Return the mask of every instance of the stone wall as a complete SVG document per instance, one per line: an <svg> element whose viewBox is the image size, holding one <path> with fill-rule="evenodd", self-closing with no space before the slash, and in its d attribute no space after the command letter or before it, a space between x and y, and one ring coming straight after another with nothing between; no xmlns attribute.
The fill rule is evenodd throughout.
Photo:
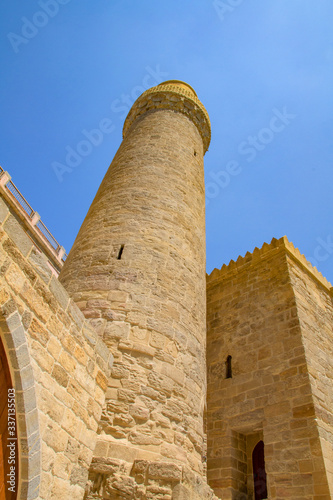
<svg viewBox="0 0 333 500"><path fill-rule="evenodd" d="M268 487L268 499L291 498L295 500L330 499L329 486L331 482L330 442L331 396L327 396L332 389L332 336L332 321L329 285L317 271L303 266L303 257L283 238L263 247L212 273L207 279L207 302L208 331L207 348L208 380L207 415L208 435L208 481L218 496L227 499L254 498L250 455L254 444L263 437ZM231 356L232 377L227 378L227 356Z"/></svg>
<svg viewBox="0 0 333 500"><path fill-rule="evenodd" d="M0 327L14 386L16 390L16 406L19 443L20 499L82 499L97 437L96 433L102 410L112 357L107 347L98 337L57 279L53 276L47 260L22 228L19 221L0 198Z"/></svg>
<svg viewBox="0 0 333 500"><path fill-rule="evenodd" d="M302 333L307 365L313 398L315 415L318 427L321 446L331 495L333 499L333 320L332 288L330 294L326 284L318 280L314 280L312 275L299 265L290 255L288 261L292 286L294 288L299 319ZM305 466L309 468L315 466L310 456Z"/></svg>
<svg viewBox="0 0 333 500"><path fill-rule="evenodd" d="M269 500L329 500L333 494L333 354L332 287L284 237L214 271L207 279L207 335L208 393L206 385L206 328L205 235L203 158L210 141L209 117L192 88L183 82L169 81L145 92L133 106L124 124L124 139L93 201L58 281L37 236L31 232L29 214L19 214L7 195L0 202L0 333L16 393L20 480L19 499L130 500L253 500L258 481L254 477L253 452L264 445L267 484Z"/></svg>
<svg viewBox="0 0 333 500"><path fill-rule="evenodd" d="M193 473L189 467L170 461L136 459L132 462L133 449L129 449L131 456L126 460L114 458L99 457L95 456L90 469L90 478L87 493L84 500L93 500L97 499L112 500L218 500L211 489L200 475Z"/></svg>
<svg viewBox="0 0 333 500"><path fill-rule="evenodd" d="M163 85L144 94L135 104L125 124L125 137L95 197L59 277L77 304L114 354L115 361L108 387L100 428L100 433L90 477L89 497L128 498L135 493L135 498L151 498L149 476L156 488L163 488L155 498L169 498L185 470L192 471L187 477L194 477L191 490L203 491L206 482L203 461L205 455L203 421L206 392L205 344L206 340L204 171L203 166L204 143L198 127L192 120L193 115L203 120L197 100L187 97L188 92L172 85ZM146 462L145 482L136 483L138 460ZM166 488L166 462L171 470L177 470L177 479ZM189 493L187 498L197 498L198 492ZM108 466L107 459L120 461ZM160 484L156 475L161 468Z"/></svg>

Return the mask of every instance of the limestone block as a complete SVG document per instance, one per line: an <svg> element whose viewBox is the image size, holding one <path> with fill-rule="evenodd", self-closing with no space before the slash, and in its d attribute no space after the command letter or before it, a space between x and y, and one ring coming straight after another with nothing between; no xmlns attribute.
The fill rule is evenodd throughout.
<svg viewBox="0 0 333 500"><path fill-rule="evenodd" d="M96 378L96 382L102 389L102 390L106 391L108 383L108 380L105 374L100 370L97 373Z"/></svg>
<svg viewBox="0 0 333 500"><path fill-rule="evenodd" d="M161 453L164 457L176 460L182 462L186 461L186 454L184 450L175 445L164 443L162 443L161 448Z"/></svg>
<svg viewBox="0 0 333 500"><path fill-rule="evenodd" d="M156 406L157 405L153 403L153 399L163 404L166 400L166 396L165 394L146 386L141 386L141 392L146 398L141 397L142 400L146 402L146 406L147 404L150 409L150 406L147 400L148 397L152 402L152 408L153 410Z"/></svg>
<svg viewBox="0 0 333 500"><path fill-rule="evenodd" d="M119 290L113 290L108 293L108 300L114 302L126 302L129 297L129 294L126 292Z"/></svg>
<svg viewBox="0 0 333 500"><path fill-rule="evenodd" d="M148 380L152 388L162 393L164 393L168 396L170 396L173 388L173 381L168 377L164 375L156 373L157 372L150 372L148 376Z"/></svg>
<svg viewBox="0 0 333 500"><path fill-rule="evenodd" d="M129 370L124 366L122 364L114 363L112 369L111 375L113 378L120 379L125 379L129 378Z"/></svg>
<svg viewBox="0 0 333 500"><path fill-rule="evenodd" d="M58 453L54 456L53 471L55 475L56 476L66 480L69 476L71 473L73 466L72 462L62 453Z"/></svg>
<svg viewBox="0 0 333 500"><path fill-rule="evenodd" d="M6 323L8 328L10 328L10 333L5 333L5 336L8 348L13 349L17 349L26 342L26 338L25 331L21 324L21 319L17 311L7 319Z"/></svg>
<svg viewBox="0 0 333 500"><path fill-rule="evenodd" d="M3 243L3 249L7 254L8 258L3 265L2 272L5 273L6 269L9 265L11 260L15 262L23 272L31 284L34 284L37 278L37 274L32 267L28 264L26 260L22 254L18 249L16 245L12 240L8 238Z"/></svg>
<svg viewBox="0 0 333 500"><path fill-rule="evenodd" d="M52 278L50 282L50 290L61 305L64 309L66 309L69 302L69 297L67 293L63 287L59 282L53 275Z"/></svg>
<svg viewBox="0 0 333 500"><path fill-rule="evenodd" d="M82 439L81 431L83 430L83 427L81 423L73 412L67 408L66 407L64 414L61 424L64 430L65 430L74 438L78 439Z"/></svg>
<svg viewBox="0 0 333 500"><path fill-rule="evenodd" d="M107 494L111 495L120 491L124 493L128 498L135 498L136 494L137 486L134 479L130 477L123 476L115 474L114 476L107 479L106 484L106 490Z"/></svg>
<svg viewBox="0 0 333 500"><path fill-rule="evenodd" d="M49 373L51 373L54 365L54 359L47 351L39 342L35 341L33 341L31 345L31 354L32 356L41 368Z"/></svg>
<svg viewBox="0 0 333 500"><path fill-rule="evenodd" d="M31 250L29 257L29 260L33 266L36 271L43 280L45 283L49 283L50 279L52 275L52 272L48 263L48 261L45 255L37 250L36 248L32 248L32 252Z"/></svg>
<svg viewBox="0 0 333 500"><path fill-rule="evenodd" d="M167 376L167 377L171 379L178 384L183 385L185 380L185 376L183 372L175 367L167 364L162 365L162 374Z"/></svg>
<svg viewBox="0 0 333 500"><path fill-rule="evenodd" d="M177 484L173 490L172 495L172 500L188 500L190 497L191 499L191 494L189 490L184 485L180 484Z"/></svg>
<svg viewBox="0 0 333 500"><path fill-rule="evenodd" d="M136 405L130 405L129 408L130 415L138 422L145 422L149 419L150 413L148 409L144 407Z"/></svg>
<svg viewBox="0 0 333 500"><path fill-rule="evenodd" d="M9 209L4 201L0 198L0 223L2 223L4 222L6 218L9 213Z"/></svg>
<svg viewBox="0 0 333 500"><path fill-rule="evenodd" d="M83 489L84 489L87 483L88 475L88 469L81 467L83 466L79 467L78 466L72 468L70 476L70 484L79 486Z"/></svg>
<svg viewBox="0 0 333 500"><path fill-rule="evenodd" d="M45 347L50 339L50 335L46 328L37 320L33 318L30 324L29 333L31 338L33 338L37 341L39 342Z"/></svg>
<svg viewBox="0 0 333 500"><path fill-rule="evenodd" d="M24 256L27 256L29 252L33 246L33 242L25 232L19 223L13 215L10 215L5 222L4 227L5 231L17 246Z"/></svg>
<svg viewBox="0 0 333 500"><path fill-rule="evenodd" d="M50 447L56 452L60 452L65 451L68 441L69 437L67 433L62 429L61 429L59 425L51 421L46 428L43 433L43 438L46 444Z"/></svg>
<svg viewBox="0 0 333 500"><path fill-rule="evenodd" d="M104 331L103 338L106 343L110 339L126 339L129 337L130 329L130 324L123 321L114 321L112 322L107 324L107 325Z"/></svg>
<svg viewBox="0 0 333 500"><path fill-rule="evenodd" d="M21 291L21 295L23 299L29 306L34 313L40 318L42 322L46 323L50 315L50 311L48 306L43 300L37 292L26 282L23 286Z"/></svg>
<svg viewBox="0 0 333 500"><path fill-rule="evenodd" d="M9 285L13 290L15 293L19 293L22 288L26 278L25 276L16 264L12 263L7 271L5 275L6 280Z"/></svg>
<svg viewBox="0 0 333 500"><path fill-rule="evenodd" d="M74 358L69 354L65 351L62 351L59 357L59 363L64 369L67 373L72 374L75 372L76 368L76 362ZM73 346L75 345L74 343Z"/></svg>
<svg viewBox="0 0 333 500"><path fill-rule="evenodd" d="M157 332L153 332L155 331L151 332L149 343L152 347L154 347L158 349L163 349L163 348L165 344L166 340L165 336Z"/></svg>
<svg viewBox="0 0 333 500"><path fill-rule="evenodd" d="M161 438L153 436L154 435L141 433L139 431L137 432L131 432L129 435L129 441L134 444L139 445L160 445L162 441Z"/></svg>
<svg viewBox="0 0 333 500"><path fill-rule="evenodd" d="M120 389L119 388L117 392L118 394L118 398L120 401L124 401L128 403L134 403L136 399L136 395L135 392L128 390Z"/></svg>
<svg viewBox="0 0 333 500"><path fill-rule="evenodd" d="M91 470L91 471L102 474L104 473L113 474L119 471L121 465L121 461L116 459L112 459L103 457L96 457L96 456L92 459Z"/></svg>
<svg viewBox="0 0 333 500"><path fill-rule="evenodd" d="M120 415L116 415L113 420L113 424L116 426L118 426L128 428L135 426L135 421L133 417L127 414L122 414Z"/></svg>
<svg viewBox="0 0 333 500"><path fill-rule="evenodd" d="M156 479L160 479L172 481L181 481L182 477L182 469L181 467L171 463L165 463L153 463L149 465L148 470L148 474L150 478Z"/></svg>

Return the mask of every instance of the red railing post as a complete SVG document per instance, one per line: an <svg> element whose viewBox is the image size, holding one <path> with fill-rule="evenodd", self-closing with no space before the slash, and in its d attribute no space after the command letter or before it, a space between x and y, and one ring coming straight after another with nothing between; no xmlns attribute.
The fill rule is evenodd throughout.
<svg viewBox="0 0 333 500"><path fill-rule="evenodd" d="M3 171L3 173L0 178L0 186L5 187L7 183L11 181L11 177L9 173L5 171Z"/></svg>
<svg viewBox="0 0 333 500"><path fill-rule="evenodd" d="M36 212L34 211L31 215L31 224L34 226L38 223L40 219L40 215Z"/></svg>

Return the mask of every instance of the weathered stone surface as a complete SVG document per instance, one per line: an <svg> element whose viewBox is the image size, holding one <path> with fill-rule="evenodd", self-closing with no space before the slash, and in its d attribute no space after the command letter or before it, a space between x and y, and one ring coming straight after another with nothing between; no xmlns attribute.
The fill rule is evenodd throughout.
<svg viewBox="0 0 333 500"><path fill-rule="evenodd" d="M111 339L127 339L129 335L130 329L130 324L123 321L113 321L107 325L104 331L103 338L106 343Z"/></svg>
<svg viewBox="0 0 333 500"><path fill-rule="evenodd" d="M4 226L4 230L12 240L20 251L21 251L24 256L27 256L33 245L32 241L29 237L16 219L12 214L6 220Z"/></svg>
<svg viewBox="0 0 333 500"><path fill-rule="evenodd" d="M50 290L54 296L65 310L69 302L69 297L67 293L64 288L60 285L59 281L54 277L53 276L50 282Z"/></svg>
<svg viewBox="0 0 333 500"><path fill-rule="evenodd" d="M149 465L148 472L149 477L155 479L164 479L166 480L180 482L182 478L182 468L174 464L164 463L154 463Z"/></svg>
<svg viewBox="0 0 333 500"><path fill-rule="evenodd" d="M184 105L183 90L187 96L186 86L176 87L173 100L162 98L156 113L147 113L134 123L126 135L98 192L62 270L59 278L78 305L90 320L114 355L113 378L108 383L106 408L99 429L116 439L126 439L129 447L145 450L152 447L162 460L165 455L159 447L165 438L179 459L198 472L203 468L199 438L193 447L189 441L180 442L173 425L185 425L185 417L192 414L194 425L203 428L203 417L206 373L203 353L205 348L205 279L203 142L200 132L207 118L200 114L202 124L194 120L201 105L190 87L186 102L190 107ZM134 106L135 112L141 115L142 109ZM191 348L185 352L187 339ZM184 331L181 346L178 340ZM147 207L147 193L150 193L149 202ZM126 210L123 204L126 192ZM150 420L151 411L156 415ZM192 107L190 94L194 98Z"/></svg>
<svg viewBox="0 0 333 500"><path fill-rule="evenodd" d="M32 248L33 243L16 221L6 218L0 253L7 256L8 264L2 270L0 289L1 329L6 329L3 338L8 348L10 364L13 368L13 380L15 385L17 402L16 408L20 442L20 472L22 479L22 495L25 490L28 498L46 499L55 498L56 480L61 481L57 495L65 498L82 499L93 449L97 438L96 431L102 410L108 378L110 371L102 342L86 323L85 328L90 331L93 342L88 342L81 332L84 321L84 317L77 318L65 310L70 299L60 283L50 278L50 269L44 256ZM88 415L88 391L92 392L94 399ZM95 397L95 390L101 391L103 396Z"/></svg>
<svg viewBox="0 0 333 500"><path fill-rule="evenodd" d="M247 495L252 498L254 494L252 455L255 446L260 440L264 440L265 466L268 477L268 498L298 498L314 500L316 484L320 484L322 494L328 498L333 485L330 475L326 472L332 468L332 455L325 446L333 450L333 433L319 408L333 408L332 378L326 372L332 359L332 301L324 280L318 284L319 277L283 237L230 264L212 273L207 282L208 337L207 341L208 385L207 414L208 479L217 496L229 498L231 485L235 493ZM229 370L227 359L231 355ZM308 474L306 479L303 470Z"/></svg>
<svg viewBox="0 0 333 500"><path fill-rule="evenodd" d="M49 283L52 273L50 266L47 259L45 255L37 251L37 249L33 248L29 256L29 260L30 260L34 268L41 278L47 283Z"/></svg>
<svg viewBox="0 0 333 500"><path fill-rule="evenodd" d="M284 237L212 273L208 280L208 395L206 399L203 151L207 150L210 134L208 115L188 84L171 81L145 92L134 105L124 125L124 140L94 200L61 275L66 291L56 278L45 256L37 249L28 229L0 199L0 324L16 391L17 426L19 431L22 498L89 500L217 500L205 477L219 498L238 500L254 497L253 453L256 445L263 440L269 499L327 500L333 496L333 388L332 307L333 288Z"/></svg>
<svg viewBox="0 0 333 500"><path fill-rule="evenodd" d="M159 462L139 459L134 461L132 466L126 461L99 458L92 461L85 499L90 500L94 498L122 498L130 500L156 500L171 500L175 498L179 500L218 500L200 475L194 473L182 466L167 462Z"/></svg>
<svg viewBox="0 0 333 500"><path fill-rule="evenodd" d="M160 445L162 441L162 439L154 436L150 433L144 434L146 433L132 432L129 436L129 441L132 443L136 445Z"/></svg>
<svg viewBox="0 0 333 500"><path fill-rule="evenodd" d="M137 405L132 405L129 407L129 411L131 415L136 421L141 422L146 422L149 418L150 413L148 409Z"/></svg>
<svg viewBox="0 0 333 500"><path fill-rule="evenodd" d="M5 219L9 213L9 209L5 202L0 197L0 223L3 223Z"/></svg>

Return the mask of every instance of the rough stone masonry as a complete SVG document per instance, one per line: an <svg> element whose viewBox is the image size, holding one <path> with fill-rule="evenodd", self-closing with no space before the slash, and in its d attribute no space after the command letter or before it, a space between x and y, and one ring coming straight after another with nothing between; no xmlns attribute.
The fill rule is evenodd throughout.
<svg viewBox="0 0 333 500"><path fill-rule="evenodd" d="M125 120L123 141L97 193L64 266L57 249L48 247L34 211L26 213L6 184L11 177L0 168L0 499L6 495L5 478L9 470L5 445L8 428L7 393L15 391L17 439L14 497L23 500L238 500L329 500L333 499L333 286L283 236L205 276L204 157L211 137L208 114L189 84L170 80L141 94Z"/></svg>
<svg viewBox="0 0 333 500"><path fill-rule="evenodd" d="M99 436L91 469L88 498L118 498L116 494L126 494L130 498L201 498L210 497L204 474L205 457L203 420L206 397L206 369L205 228L203 156L210 141L210 125L208 115L191 87L181 82L169 81L145 92L134 104L124 124L124 139L96 195L59 277L61 282L114 355L115 360L106 395L106 402L99 429ZM173 484L179 491L178 495L173 491Z"/></svg>

